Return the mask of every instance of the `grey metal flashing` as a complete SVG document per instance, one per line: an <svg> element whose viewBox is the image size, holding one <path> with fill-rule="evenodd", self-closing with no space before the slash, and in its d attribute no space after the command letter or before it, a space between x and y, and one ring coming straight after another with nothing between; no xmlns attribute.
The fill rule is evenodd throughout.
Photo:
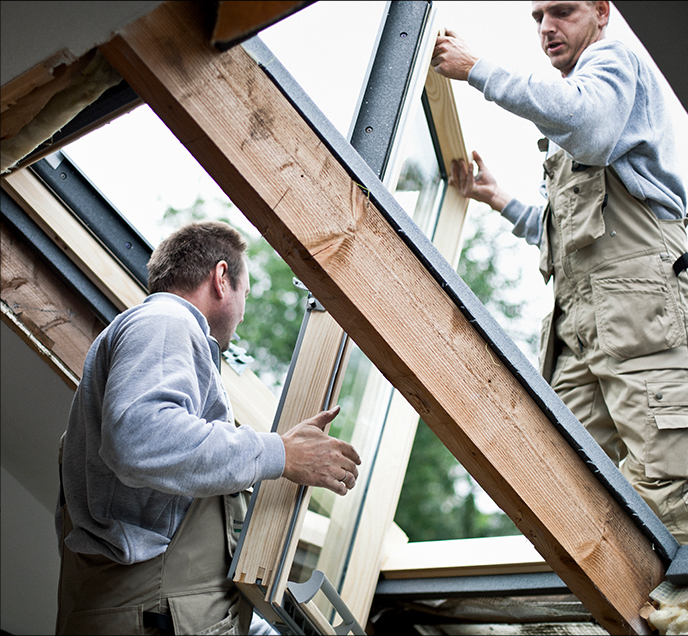
<svg viewBox="0 0 688 636"><path fill-rule="evenodd" d="M678 586L688 586L688 545L681 545L678 550L678 551L666 573L666 579L671 583Z"/></svg>
<svg viewBox="0 0 688 636"><path fill-rule="evenodd" d="M315 105L304 91L259 38L254 38L243 45L351 176L370 197L389 223L471 323L494 353L510 371L588 467L649 540L663 562L668 566L678 550L677 541L642 499L607 456L473 293L429 240L413 222L363 159Z"/></svg>
<svg viewBox="0 0 688 636"><path fill-rule="evenodd" d="M379 43L351 136L351 142L379 178L384 174L393 144L402 109L404 105L424 28L430 11L431 3L426 1L391 1Z"/></svg>
<svg viewBox="0 0 688 636"><path fill-rule="evenodd" d="M409 600L413 601L465 597L496 597L561 594L569 594L570 591L564 582L553 572L544 572L540 573L531 573L465 576L433 578L395 579L381 579L377 585L375 595L376 601L383 603L399 600Z"/></svg>
<svg viewBox="0 0 688 636"><path fill-rule="evenodd" d="M33 164L29 168L81 221L120 262L142 286L145 291L147 288L147 264L153 249L144 237L121 214L67 156L59 151Z"/></svg>
<svg viewBox="0 0 688 636"><path fill-rule="evenodd" d="M0 191L0 207L2 219L29 244L34 248L39 255L68 287L89 305L99 319L106 325L110 323L119 312L115 305L102 292L65 254L43 231L34 221L29 218L19 206L5 191Z"/></svg>

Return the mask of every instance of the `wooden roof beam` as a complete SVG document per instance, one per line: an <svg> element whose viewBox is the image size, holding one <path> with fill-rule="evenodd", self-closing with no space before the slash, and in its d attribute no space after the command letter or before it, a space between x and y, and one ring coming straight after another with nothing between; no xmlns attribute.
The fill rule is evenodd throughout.
<svg viewBox="0 0 688 636"><path fill-rule="evenodd" d="M102 49L115 68L147 102L261 232L358 345L414 407L444 443L526 535L551 566L605 628L614 633L650 633L650 629L637 613L664 576L664 566L647 538L569 444L514 374L502 364L452 297L387 220L365 190L245 51L239 47L222 54L208 46L199 4L177 2L165 4L123 30Z"/></svg>

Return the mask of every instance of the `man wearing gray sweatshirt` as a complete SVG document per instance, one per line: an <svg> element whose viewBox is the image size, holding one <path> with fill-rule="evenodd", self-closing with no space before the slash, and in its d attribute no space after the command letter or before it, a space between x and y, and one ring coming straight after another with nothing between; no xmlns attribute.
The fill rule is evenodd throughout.
<svg viewBox="0 0 688 636"><path fill-rule="evenodd" d="M227 577L246 509L247 490L260 480L284 477L298 484L324 487L342 495L355 486L360 458L351 445L330 437L322 429L338 414L338 407L302 422L283 435L256 432L247 426L237 427L219 372L220 357L243 318L249 283L243 236L223 222L204 222L187 226L169 236L156 248L148 265L150 294L143 303L120 314L95 340L86 358L81 381L74 398L62 450L61 471L63 487L55 520L62 554L57 634L212 633L248 634L252 610Z"/></svg>
<svg viewBox="0 0 688 636"><path fill-rule="evenodd" d="M661 89L651 69L621 42L604 40L610 2L533 1L532 12L543 49L563 77L555 79L514 73L475 55L457 35L450 31L437 39L432 64L436 71L450 78L467 82L506 110L533 122L547 139L547 156L544 163L547 204L544 208L526 206L502 191L476 151L473 155L478 171L462 161L454 163L452 181L466 196L489 204L514 224L514 233L541 247L540 269L546 282L553 278L555 307L543 324L540 358L541 372L566 404L608 454L680 543L688 543L688 284L686 232L686 192L677 167L673 134Z"/></svg>

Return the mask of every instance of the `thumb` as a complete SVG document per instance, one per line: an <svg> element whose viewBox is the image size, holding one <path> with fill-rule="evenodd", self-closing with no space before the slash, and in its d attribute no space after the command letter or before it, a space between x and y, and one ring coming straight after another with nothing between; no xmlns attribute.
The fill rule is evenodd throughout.
<svg viewBox="0 0 688 636"><path fill-rule="evenodd" d="M484 163L482 159L482 158L477 151L473 150L472 152L473 158L477 165L479 169L485 168L484 167Z"/></svg>
<svg viewBox="0 0 688 636"><path fill-rule="evenodd" d="M323 430L340 412L340 406L338 405L326 411L322 411L309 420L309 423Z"/></svg>
<svg viewBox="0 0 688 636"><path fill-rule="evenodd" d="M450 37L454 38L458 37L458 34L454 31L449 29L445 29L443 35L446 37Z"/></svg>

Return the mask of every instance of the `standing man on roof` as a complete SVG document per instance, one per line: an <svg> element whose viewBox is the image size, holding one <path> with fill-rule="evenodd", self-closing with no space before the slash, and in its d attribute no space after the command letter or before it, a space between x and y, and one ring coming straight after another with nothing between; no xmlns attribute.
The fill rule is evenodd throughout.
<svg viewBox="0 0 688 636"><path fill-rule="evenodd" d="M243 318L249 283L243 236L223 222L205 222L185 226L159 244L148 263L150 294L143 303L122 313L97 337L87 356L81 381L74 398L62 451L61 472L63 486L56 521L62 557L57 634L152 634L225 633L248 634L252 610L227 577L246 509L246 491L260 480L284 477L298 484L324 487L342 495L355 486L360 458L351 445L331 437L322 430L340 411L337 406L297 425L284 434L255 432L248 426L237 427L219 372L221 355Z"/></svg>
<svg viewBox="0 0 688 636"><path fill-rule="evenodd" d="M555 308L543 324L540 360L542 374L681 544L688 543L688 248L686 244L686 192L677 168L673 133L659 83L649 67L620 42L604 40L610 2L533 1L532 10L542 48L562 77L553 79L515 73L474 54L458 35L450 31L437 39L432 64L438 74L467 82L501 107L534 123L547 139L547 157L544 163L548 204L543 209L526 206L502 191L476 151L477 174L464 161L454 163L452 181L466 196L488 204L514 224L514 233L541 247L540 269L546 282L554 277Z"/></svg>

